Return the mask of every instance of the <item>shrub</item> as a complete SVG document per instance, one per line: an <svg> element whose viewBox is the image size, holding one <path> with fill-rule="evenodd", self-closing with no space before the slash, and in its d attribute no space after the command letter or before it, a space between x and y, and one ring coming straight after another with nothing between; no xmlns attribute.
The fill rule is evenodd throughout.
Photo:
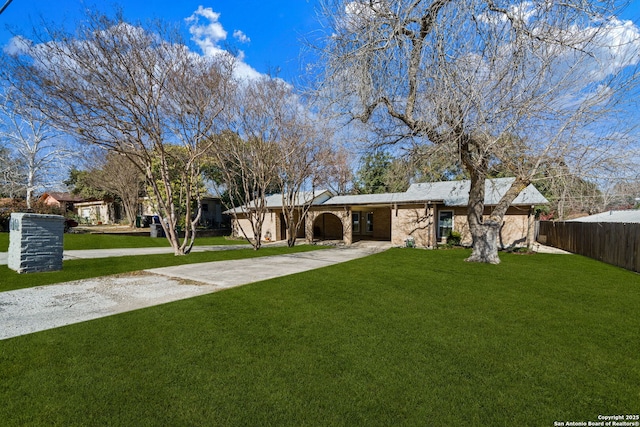
<svg viewBox="0 0 640 427"><path fill-rule="evenodd" d="M449 235L447 237L447 245L456 246L460 246L461 242L461 237L462 237L460 233L455 231L450 231Z"/></svg>
<svg viewBox="0 0 640 427"><path fill-rule="evenodd" d="M8 231L11 213L18 212L32 212L42 214L47 214L64 215L65 213L62 208L47 205L38 201L36 201L31 209L27 209L26 201L21 199L4 199L0 201L0 231L4 232Z"/></svg>

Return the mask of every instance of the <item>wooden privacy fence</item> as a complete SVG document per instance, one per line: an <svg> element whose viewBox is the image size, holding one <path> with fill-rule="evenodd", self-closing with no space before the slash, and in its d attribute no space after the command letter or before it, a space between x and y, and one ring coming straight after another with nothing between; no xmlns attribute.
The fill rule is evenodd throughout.
<svg viewBox="0 0 640 427"><path fill-rule="evenodd" d="M559 248L574 253L582 255L640 273L640 224L634 223L601 223L541 221L537 239L540 243Z"/></svg>

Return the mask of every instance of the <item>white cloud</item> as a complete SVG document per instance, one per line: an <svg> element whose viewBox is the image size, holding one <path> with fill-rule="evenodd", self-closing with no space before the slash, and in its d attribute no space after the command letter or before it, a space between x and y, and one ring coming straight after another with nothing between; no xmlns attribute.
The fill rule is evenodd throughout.
<svg viewBox="0 0 640 427"><path fill-rule="evenodd" d="M189 31L192 36L192 40L199 46L205 55L212 55L220 53L222 50L219 46L219 42L224 41L227 36L227 32L219 21L220 13L216 13L210 8L206 8L199 6L197 10L189 17L184 20L190 24Z"/></svg>
<svg viewBox="0 0 640 427"><path fill-rule="evenodd" d="M480 22L487 24L494 25L501 23L505 23L509 21L522 23L523 24L529 23L535 16L537 11L534 4L528 0L521 3L510 5L500 12L491 11L487 11L477 16L476 19Z"/></svg>
<svg viewBox="0 0 640 427"><path fill-rule="evenodd" d="M610 74L615 74L626 67L640 64L640 29L631 21L622 21L615 18L609 20L604 26L598 29L594 28L590 28L586 30L582 30L583 33L587 32L593 35L594 57L594 71L592 71L594 79L601 79ZM596 69L596 64L601 66Z"/></svg>
<svg viewBox="0 0 640 427"><path fill-rule="evenodd" d="M192 36L192 40L199 46L204 56L210 57L222 55L231 55L231 53L220 46L220 43L226 40L228 33L219 21L221 15L209 7L199 6L197 10L189 17L184 20L190 25L188 30ZM235 74L237 78L246 79L256 79L263 75L244 61L244 52L239 51L235 59L237 60ZM232 33L234 38L243 43L251 41L241 30L236 30Z"/></svg>
<svg viewBox="0 0 640 427"><path fill-rule="evenodd" d="M16 55L28 52L32 45L31 41L21 36L13 36L4 48L4 52L10 55Z"/></svg>
<svg viewBox="0 0 640 427"><path fill-rule="evenodd" d="M242 43L249 43L251 40L245 33L240 30L235 30L233 33L233 37Z"/></svg>
<svg viewBox="0 0 640 427"><path fill-rule="evenodd" d="M259 72L245 62L240 61L236 64L236 68L233 73L238 77L243 79L250 80L258 79L266 76Z"/></svg>
<svg viewBox="0 0 640 427"><path fill-rule="evenodd" d="M384 7L381 1L375 1L371 3L359 1L352 1L346 4L344 9L345 13L344 18L338 25L342 26L350 31L357 31L359 28L368 26L369 22L375 20L378 13Z"/></svg>

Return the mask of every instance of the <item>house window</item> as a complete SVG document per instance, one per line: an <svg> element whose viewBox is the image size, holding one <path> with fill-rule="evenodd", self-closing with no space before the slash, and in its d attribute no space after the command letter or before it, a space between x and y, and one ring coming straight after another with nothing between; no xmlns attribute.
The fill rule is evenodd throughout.
<svg viewBox="0 0 640 427"><path fill-rule="evenodd" d="M91 216L91 209L87 207L88 208L84 208L84 206L81 210L81 218L87 223L88 223Z"/></svg>
<svg viewBox="0 0 640 427"><path fill-rule="evenodd" d="M373 231L373 212L368 212L366 215L366 230L368 233L372 233Z"/></svg>
<svg viewBox="0 0 640 427"><path fill-rule="evenodd" d="M440 211L438 218L438 238L448 237L451 231L453 231L453 211Z"/></svg>
<svg viewBox="0 0 640 427"><path fill-rule="evenodd" d="M353 233L360 233L360 212L352 212L352 219L353 229Z"/></svg>

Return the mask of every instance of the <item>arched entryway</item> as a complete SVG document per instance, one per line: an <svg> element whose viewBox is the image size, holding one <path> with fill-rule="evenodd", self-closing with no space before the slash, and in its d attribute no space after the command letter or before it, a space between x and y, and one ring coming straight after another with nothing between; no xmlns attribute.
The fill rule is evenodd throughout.
<svg viewBox="0 0 640 427"><path fill-rule="evenodd" d="M315 211L308 211L305 225L306 231L306 238L308 243L319 240L340 240L346 245L352 244L351 223L351 218L350 211L345 208L339 208L335 209L326 209Z"/></svg>
<svg viewBox="0 0 640 427"><path fill-rule="evenodd" d="M343 225L341 219L334 214L330 213L322 213L313 221L313 233L314 239L325 240L343 240L344 234Z"/></svg>

